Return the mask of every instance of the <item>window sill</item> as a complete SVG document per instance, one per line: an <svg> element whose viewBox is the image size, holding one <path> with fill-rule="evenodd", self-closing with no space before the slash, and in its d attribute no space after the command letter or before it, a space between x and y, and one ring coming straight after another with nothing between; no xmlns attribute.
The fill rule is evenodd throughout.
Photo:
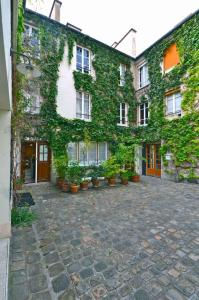
<svg viewBox="0 0 199 300"><path fill-rule="evenodd" d="M77 117L74 119L79 120L86 121L87 122L91 122L93 120L91 119L77 118Z"/></svg>
<svg viewBox="0 0 199 300"><path fill-rule="evenodd" d="M139 88L135 91L139 91L149 86L150 84L151 83L147 83L147 84L141 87L137 87Z"/></svg>
<svg viewBox="0 0 199 300"><path fill-rule="evenodd" d="M127 124L123 124L117 123L117 126L128 127L130 126Z"/></svg>
<svg viewBox="0 0 199 300"><path fill-rule="evenodd" d="M148 124L137 124L137 126L142 127L148 126Z"/></svg>

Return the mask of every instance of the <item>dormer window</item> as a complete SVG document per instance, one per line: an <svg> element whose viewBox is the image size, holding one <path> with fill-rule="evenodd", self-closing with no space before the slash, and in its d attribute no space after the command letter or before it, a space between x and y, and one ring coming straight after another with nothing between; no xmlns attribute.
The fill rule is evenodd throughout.
<svg viewBox="0 0 199 300"><path fill-rule="evenodd" d="M141 88L142 88L149 84L148 66L148 65L146 62L145 64L141 66L138 68L139 78L139 83L138 87Z"/></svg>
<svg viewBox="0 0 199 300"><path fill-rule="evenodd" d="M76 48L76 70L81 72L84 73L90 73L90 51L88 49L78 46Z"/></svg>
<svg viewBox="0 0 199 300"><path fill-rule="evenodd" d="M179 56L176 44L174 43L167 48L164 54L163 63L163 69L166 73L173 69L180 61L179 58Z"/></svg>

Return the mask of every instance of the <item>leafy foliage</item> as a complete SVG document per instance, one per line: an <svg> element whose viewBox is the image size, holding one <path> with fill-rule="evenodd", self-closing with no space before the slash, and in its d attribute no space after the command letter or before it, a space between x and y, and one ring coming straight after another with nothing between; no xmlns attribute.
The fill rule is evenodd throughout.
<svg viewBox="0 0 199 300"><path fill-rule="evenodd" d="M31 223L37 219L37 217L35 213L31 211L29 207L16 207L12 209L11 214L11 222L12 226L27 226L33 224Z"/></svg>

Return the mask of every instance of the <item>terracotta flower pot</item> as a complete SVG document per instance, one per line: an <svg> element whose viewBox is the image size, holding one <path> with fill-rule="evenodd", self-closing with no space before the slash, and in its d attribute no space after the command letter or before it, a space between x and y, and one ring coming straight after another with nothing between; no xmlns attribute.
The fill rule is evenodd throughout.
<svg viewBox="0 0 199 300"><path fill-rule="evenodd" d="M82 181L80 185L81 189L81 190L85 191L88 190L88 183L89 185L88 181L83 181L83 183Z"/></svg>
<svg viewBox="0 0 199 300"><path fill-rule="evenodd" d="M128 185L128 179L124 178L121 178L121 184L124 185Z"/></svg>
<svg viewBox="0 0 199 300"><path fill-rule="evenodd" d="M140 175L135 175L134 176L133 175L131 179L132 181L133 182L140 182Z"/></svg>
<svg viewBox="0 0 199 300"><path fill-rule="evenodd" d="M57 187L61 189L62 189L62 185L64 180L60 177L58 177L57 180Z"/></svg>
<svg viewBox="0 0 199 300"><path fill-rule="evenodd" d="M76 184L72 184L71 183L70 188L71 193L77 193L79 190L79 186Z"/></svg>
<svg viewBox="0 0 199 300"><path fill-rule="evenodd" d="M108 185L114 187L112 186L116 186L116 178L108 178Z"/></svg>
<svg viewBox="0 0 199 300"><path fill-rule="evenodd" d="M22 184L16 184L15 182L14 187L14 189L17 190L22 190Z"/></svg>
<svg viewBox="0 0 199 300"><path fill-rule="evenodd" d="M62 183L62 191L64 192L68 192L69 190L69 186L68 182L64 181Z"/></svg>
<svg viewBox="0 0 199 300"><path fill-rule="evenodd" d="M97 179L92 179L92 183L93 187L97 188L98 186L99 188L100 183L101 182Z"/></svg>

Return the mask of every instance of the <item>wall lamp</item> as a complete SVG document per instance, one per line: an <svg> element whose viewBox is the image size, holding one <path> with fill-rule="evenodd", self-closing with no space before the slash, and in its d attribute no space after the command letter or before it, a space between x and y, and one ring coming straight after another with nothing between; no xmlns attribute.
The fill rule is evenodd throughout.
<svg viewBox="0 0 199 300"><path fill-rule="evenodd" d="M10 55L16 54L23 57L23 58L27 60L27 64L26 62L17 64L16 68L21 74L25 75L28 80L32 80L41 76L41 72L40 72L39 68L36 67L31 64L30 57L22 53L16 51L11 48L10 51Z"/></svg>

